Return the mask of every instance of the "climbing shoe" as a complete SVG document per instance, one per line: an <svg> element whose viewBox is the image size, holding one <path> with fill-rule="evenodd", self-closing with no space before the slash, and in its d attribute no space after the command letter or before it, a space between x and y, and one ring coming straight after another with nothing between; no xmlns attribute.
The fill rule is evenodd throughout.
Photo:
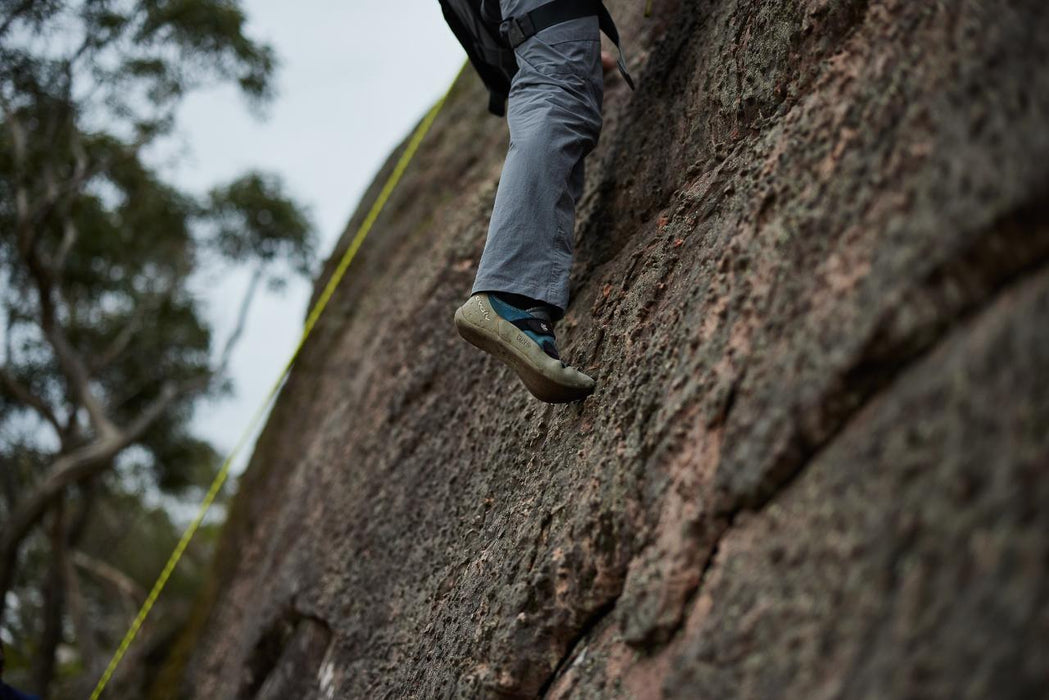
<svg viewBox="0 0 1049 700"><path fill-rule="evenodd" d="M455 324L461 336L470 343L496 357L514 370L530 392L537 398L548 403L563 403L582 400L594 392L594 379L562 362L556 347L552 324L541 312L530 312L516 307L491 294L477 293L455 312Z"/></svg>

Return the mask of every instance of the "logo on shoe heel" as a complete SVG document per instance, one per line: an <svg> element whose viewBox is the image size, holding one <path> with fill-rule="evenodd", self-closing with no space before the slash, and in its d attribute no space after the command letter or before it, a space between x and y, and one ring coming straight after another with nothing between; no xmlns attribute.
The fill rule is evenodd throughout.
<svg viewBox="0 0 1049 700"><path fill-rule="evenodd" d="M490 322L492 319L481 298L476 296L475 303L478 308L486 321Z"/></svg>

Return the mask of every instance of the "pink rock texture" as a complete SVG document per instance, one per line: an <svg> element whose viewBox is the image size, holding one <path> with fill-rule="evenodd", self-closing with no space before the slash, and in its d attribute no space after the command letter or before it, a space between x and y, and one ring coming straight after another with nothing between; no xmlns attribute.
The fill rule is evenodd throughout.
<svg viewBox="0 0 1049 700"><path fill-rule="evenodd" d="M640 89L609 78L602 141L591 158L578 227L572 303L558 333L564 355L598 380L596 395L579 406L548 406L532 400L507 369L457 338L451 313L466 297L483 243L506 142L505 124L484 114L484 92L475 76L464 75L298 362L263 433L226 527L212 581L155 696L217 698L549 697L554 698L1049 698L1049 61L1049 5L1042 0L695 0L657 0L648 19L642 2L612 1ZM378 192L396 152L346 229L351 235Z"/></svg>

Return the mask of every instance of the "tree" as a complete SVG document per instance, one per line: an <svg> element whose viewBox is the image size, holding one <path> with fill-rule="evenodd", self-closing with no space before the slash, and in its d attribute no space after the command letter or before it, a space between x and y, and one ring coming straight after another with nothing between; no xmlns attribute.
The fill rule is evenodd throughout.
<svg viewBox="0 0 1049 700"><path fill-rule="evenodd" d="M274 176L251 172L199 199L164 182L143 155L146 149L171 132L175 107L190 90L217 81L235 81L254 106L270 97L273 50L246 37L244 14L236 0L0 0L0 302L4 326L3 359L0 369L0 457L3 461L0 540L0 625L19 570L20 554L28 537L38 537L50 553L48 583L35 582L44 592L45 624L40 645L38 683L46 686L53 673L54 650L63 634L64 595L78 569L67 562L109 476L124 463L146 468L166 490L186 486L188 470L210 461L210 447L192 436L187 426L196 400L228 390L225 368L260 282L279 283L290 274L308 274L313 258L313 234L307 218ZM238 325L220 349L187 285L191 274L203 261L214 258L253 269L252 283L240 304Z"/></svg>

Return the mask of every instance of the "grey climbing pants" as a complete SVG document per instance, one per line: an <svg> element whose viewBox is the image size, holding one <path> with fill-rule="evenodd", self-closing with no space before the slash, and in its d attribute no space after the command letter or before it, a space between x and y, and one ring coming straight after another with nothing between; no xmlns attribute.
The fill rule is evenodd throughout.
<svg viewBox="0 0 1049 700"><path fill-rule="evenodd" d="M472 292L506 292L522 295L550 304L563 312L569 300L569 278L573 255L575 211L584 184L584 159L597 143L602 124L603 76L600 57L600 35L597 17L586 17L546 28L516 48L519 70L512 81L507 114L510 136L510 144L498 189L486 242ZM504 18L512 17L531 10L549 0L499 0Z"/></svg>

